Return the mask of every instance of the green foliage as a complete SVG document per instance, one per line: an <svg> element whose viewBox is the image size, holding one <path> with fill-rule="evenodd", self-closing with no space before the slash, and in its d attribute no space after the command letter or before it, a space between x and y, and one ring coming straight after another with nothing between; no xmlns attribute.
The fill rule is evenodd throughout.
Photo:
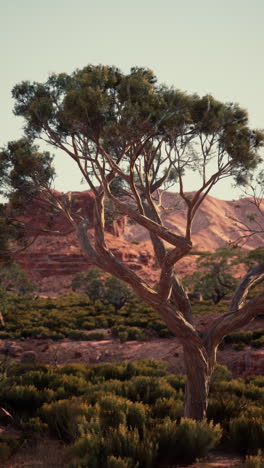
<svg viewBox="0 0 264 468"><path fill-rule="evenodd" d="M31 201L40 194L40 185L44 186L50 184L53 179L55 174L52 165L52 158L48 152L39 152L38 145L33 145L31 141L26 138L19 139L21 140L9 142L5 148L0 153L0 167L4 172L5 193L14 204L13 207L19 207L26 202Z"/></svg>
<svg viewBox="0 0 264 468"><path fill-rule="evenodd" d="M41 409L40 414L44 422L47 424L52 435L66 442L73 442L80 434L81 429L80 428L83 422L88 421L96 414L96 409L89 405L75 398L71 398L73 399L61 400L49 404L45 403Z"/></svg>
<svg viewBox="0 0 264 468"><path fill-rule="evenodd" d="M204 137L217 139L218 151L222 156L227 155L232 161L236 169L232 172L238 179L242 169L253 169L259 160L258 150L263 144L263 135L260 131L248 129L248 119L246 111L233 103L223 104L209 95L201 97L190 95L172 88L157 84L157 79L151 70L141 67L133 67L127 75L115 67L86 65L83 69L78 69L70 75L63 73L51 75L45 83L40 83L24 81L14 87L12 93L15 100L15 114L24 118L26 135L32 139L41 137L46 130L45 136L53 145L62 138L75 137L77 148L85 140L87 145L100 139L105 150L114 155L128 145L132 145L153 134L157 139L167 137L166 143L172 145L176 135L189 136L187 142ZM196 163L196 168L200 169L200 162L197 156L192 163ZM52 134L47 133L47 129L52 129Z"/></svg>
<svg viewBox="0 0 264 468"><path fill-rule="evenodd" d="M131 289L123 282L116 278L112 276L105 276L100 270L96 269L92 269L87 273L78 273L72 281L72 290L84 293L88 295L92 301L99 300L105 304L110 304L114 306L117 311L133 296Z"/></svg>
<svg viewBox="0 0 264 468"><path fill-rule="evenodd" d="M264 466L264 457L261 450L259 450L257 455L251 455L246 456L244 466L244 468L263 468Z"/></svg>
<svg viewBox="0 0 264 468"><path fill-rule="evenodd" d="M232 379L232 374L226 366L220 364L216 364L213 372L212 375L210 383L211 386L218 383L218 382L225 381L231 381Z"/></svg>
<svg viewBox="0 0 264 468"><path fill-rule="evenodd" d="M39 417L33 417L25 421L21 420L20 424L20 428L26 435L32 439L37 437L44 436L48 434L48 424L44 423Z"/></svg>
<svg viewBox="0 0 264 468"><path fill-rule="evenodd" d="M226 335L223 341L223 344L227 344L232 343L234 348L238 350L243 349L246 345L258 348L262 347L264 344L264 330L262 329L257 329L259 330L249 331L251 330L246 331L242 331L236 332Z"/></svg>
<svg viewBox="0 0 264 468"><path fill-rule="evenodd" d="M167 417L161 425L157 426L159 446L159 457L166 460L171 463L181 460L180 461L187 463L193 462L196 458L206 456L210 449L212 449L221 439L222 432L219 425L214 426L212 422L208 423L205 420L200 422L189 419L182 418L179 424Z"/></svg>
<svg viewBox="0 0 264 468"><path fill-rule="evenodd" d="M111 328L112 332L123 341L146 339L148 335L148 330L154 330L160 336L171 336L164 324L153 310L136 297L131 297L121 309L117 310L110 304L104 304L98 300L94 302L85 295L73 294L68 296L49 299L41 298L33 299L29 297L16 297L12 295L5 295L5 300L2 304L5 327L4 331L0 332L1 338L38 337L58 340L66 337L78 340L100 340L105 339L105 334L102 330L88 333L84 330L91 330L99 328Z"/></svg>
<svg viewBox="0 0 264 468"><path fill-rule="evenodd" d="M15 419L15 424L26 439L48 435L70 444L67 454L69 466L80 467L94 466L100 468L108 463L119 466L147 467L192 461L197 457L202 457L220 440L221 430L217 424L221 423L224 433L224 443L233 446L242 454L245 439L247 439L246 453L254 453L263 442L263 400L263 377L249 377L245 380L230 380L230 373L221 366L216 369L211 392L208 413L208 418L214 421L209 424L205 421L199 423L181 418L183 413L183 391L186 377L168 374L165 363L154 361L138 361L134 362L107 363L91 367L81 364L70 364L60 367L53 367L41 364L2 363L0 367L0 396L3 407L10 411Z"/></svg>
<svg viewBox="0 0 264 468"><path fill-rule="evenodd" d="M213 253L204 253L200 255L197 261L196 270L193 274L185 276L183 281L187 288L192 292L199 292L205 300L212 300L214 304L218 304L222 299L233 291L236 285L236 280L233 278L232 273L233 257L237 258L237 253L233 250L222 248Z"/></svg>
<svg viewBox="0 0 264 468"><path fill-rule="evenodd" d="M250 269L263 263L264 263L264 247L259 247L257 248L246 253L246 254L242 259L244 264Z"/></svg>
<svg viewBox="0 0 264 468"><path fill-rule="evenodd" d="M248 417L243 416L230 420L230 430L231 438L232 442L237 449L241 452L245 454L256 454L258 450L263 448L264 444L264 431L263 418Z"/></svg>
<svg viewBox="0 0 264 468"><path fill-rule="evenodd" d="M9 291L14 292L19 295L24 295L29 293L33 291L34 287L30 280L28 276L17 264L13 263L9 263L5 265L2 263L0 270L0 290L7 292Z"/></svg>
<svg viewBox="0 0 264 468"><path fill-rule="evenodd" d="M1 401L3 406L6 406L12 410L16 411L21 414L26 413L30 414L40 408L45 401L51 401L54 397L54 392L51 390L46 388L40 391L33 385L11 385L0 389L0 395Z"/></svg>
<svg viewBox="0 0 264 468"><path fill-rule="evenodd" d="M106 462L106 467L109 468L138 468L138 463L135 465L132 458L124 458L112 456L108 456Z"/></svg>

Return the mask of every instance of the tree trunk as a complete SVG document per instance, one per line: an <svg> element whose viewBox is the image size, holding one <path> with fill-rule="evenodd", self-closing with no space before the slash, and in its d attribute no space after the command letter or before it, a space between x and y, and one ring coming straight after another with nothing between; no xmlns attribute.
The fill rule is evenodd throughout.
<svg viewBox="0 0 264 468"><path fill-rule="evenodd" d="M208 402L210 375L208 363L204 355L203 350L196 349L190 350L187 344L184 348L184 356L187 378L185 388L184 411L184 417L190 418L196 420L200 420L205 419Z"/></svg>

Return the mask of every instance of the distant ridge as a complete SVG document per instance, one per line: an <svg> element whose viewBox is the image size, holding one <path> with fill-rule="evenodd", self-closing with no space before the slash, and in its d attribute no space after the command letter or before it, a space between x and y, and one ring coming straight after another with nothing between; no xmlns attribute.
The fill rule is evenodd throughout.
<svg viewBox="0 0 264 468"><path fill-rule="evenodd" d="M17 255L16 259L24 269L28 271L35 282L40 284L40 291L44 294L61 294L68 291L73 276L80 271L85 271L92 267L80 250L76 235L72 233L64 236L40 235L30 247L22 253ZM244 234L242 229L237 226L230 218L255 226L260 223L264 226L264 221L256 208L252 203L251 199L246 198L236 201L223 201L208 195L197 212L193 225L193 233L192 240L195 251L213 251L220 247L228 246L230 242L234 242ZM106 231L106 240L114 255L126 263L128 267L134 269L143 279L151 284L157 280L159 272L153 254L152 245L146 230L137 224L129 224L125 218L119 219L115 227ZM165 225L176 233L184 235L185 229L184 206L177 193L166 192L162 193L162 203L160 209L160 215ZM196 260L195 255L190 255L181 260L177 266L177 273L181 276L192 271ZM87 195L88 199L90 221L92 226L92 218L91 218L93 199L88 192L74 192L79 210L83 203L87 211ZM264 245L264 235L258 234L243 241L243 249L253 249ZM251 213L255 214L255 221L250 222L248 218ZM89 233L92 237L92 228Z"/></svg>

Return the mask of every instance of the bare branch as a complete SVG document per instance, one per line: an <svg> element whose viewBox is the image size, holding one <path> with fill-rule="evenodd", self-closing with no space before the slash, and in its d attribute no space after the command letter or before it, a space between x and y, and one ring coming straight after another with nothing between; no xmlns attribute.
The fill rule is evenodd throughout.
<svg viewBox="0 0 264 468"><path fill-rule="evenodd" d="M248 272L240 282L235 291L232 300L229 311L233 313L240 309L245 305L248 294L251 289L258 284L264 281L264 264L261 264Z"/></svg>

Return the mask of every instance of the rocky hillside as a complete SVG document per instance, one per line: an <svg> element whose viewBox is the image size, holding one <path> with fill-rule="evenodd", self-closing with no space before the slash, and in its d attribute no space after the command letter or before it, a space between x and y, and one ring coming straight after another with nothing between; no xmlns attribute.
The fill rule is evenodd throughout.
<svg viewBox="0 0 264 468"><path fill-rule="evenodd" d="M16 259L30 274L33 280L41 285L40 290L41 294L60 294L68 290L72 278L77 272L86 270L92 267L80 250L75 234L70 231L70 227L63 217L59 215L52 220L54 230L58 230L69 233L62 236L42 233L28 249L17 255ZM255 212L256 216L254 223L263 222L249 198L236 201L223 201L208 195L196 215L193 227L193 244L195 250L204 251L213 251L222 246L227 246L230 241L234 242L243 235L243 231L230 219L234 218L249 224L248 216ZM124 218L119 217L107 226L106 239L113 253L132 269L137 271L143 279L151 283L157 279L159 272L156 265L151 244L146 230L137 224L131 224ZM160 214L164 224L178 234L184 234L185 228L184 208L176 193L169 192L163 192ZM88 217L91 227L90 232L92 237L93 216L93 195L89 192L76 192L71 195L74 200L74 209ZM33 235L32 227L37 223L39 227L44 227L49 220L46 211L35 207L30 209L26 218L27 226L27 233L29 237ZM192 255L181 260L177 266L179 275L185 274L192 271L196 256ZM249 249L255 248L264 244L264 238L260 234L246 240L242 247Z"/></svg>

